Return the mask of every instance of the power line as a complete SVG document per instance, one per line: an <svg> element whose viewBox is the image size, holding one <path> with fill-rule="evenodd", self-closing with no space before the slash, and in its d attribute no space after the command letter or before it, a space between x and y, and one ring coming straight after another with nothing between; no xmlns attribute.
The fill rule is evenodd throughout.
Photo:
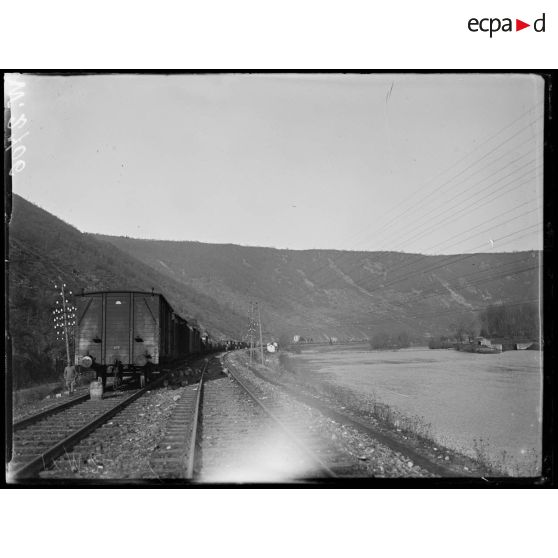
<svg viewBox="0 0 558 558"><path fill-rule="evenodd" d="M498 223L471 236L467 237L445 247L445 249L470 239L474 238L480 234L490 231L494 227L498 227L509 223L521 217L524 217L533 212L538 211L538 207L523 213L522 214L500 223ZM389 271L394 272L419 262L414 261L402 264L394 268L390 268ZM462 233L457 234L442 242L432 246L430 249L445 244L448 239L449 241ZM494 220L495 219L491 218L470 229L473 230ZM501 216L517 209L525 204L520 204L520 205L500 215ZM429 257L430 256L423 256L418 260L420 261Z"/></svg>
<svg viewBox="0 0 558 558"><path fill-rule="evenodd" d="M497 192L501 191L505 187L513 184L516 180L520 180L528 176L532 172L537 170L542 165L539 165L521 176L517 177L494 191L489 193L483 197L478 199L468 206L456 212L449 215L441 221L431 225L418 236L414 236L413 240L417 240L433 230L453 219L463 213L466 209L475 208L478 204ZM461 202L450 207L444 210L438 217L442 216L446 213L450 213L453 209L457 208L464 203L474 198L478 193L467 198ZM514 171L500 178L491 184L490 188L512 175L518 171ZM505 192L490 201L492 201L520 187L518 186ZM412 229L407 233L407 237L404 237L406 242L408 239L408 235L417 229ZM533 162L529 161L525 166L527 166ZM418 227L420 231L422 224ZM400 246L403 241L400 241ZM521 186L525 184L522 182Z"/></svg>
<svg viewBox="0 0 558 558"><path fill-rule="evenodd" d="M498 227L508 223L518 218L523 217L529 214L539 210L539 208L537 207L529 211L523 213L513 218L503 222L494 224L493 226L486 229L459 241L459 243L464 241L469 240L474 237L489 231L492 227ZM429 250L431 250L445 244L449 240L461 236L461 233L458 233L441 242L430 247ZM501 214L497 217L501 217L518 209L526 205L523 203ZM469 231L475 230L477 228L494 220L491 218L469 229ZM445 247L445 249L455 245L456 243L450 245Z"/></svg>
<svg viewBox="0 0 558 558"><path fill-rule="evenodd" d="M503 185L494 191L479 199L475 201L471 204L460 211L455 213L442 221L437 223L434 227L430 227L429 232L433 230L446 222L450 219L454 219L456 215L463 214L465 210L470 209L477 205L481 202L492 196L501 190L514 183L516 180L524 178L527 175L524 175L513 180ZM399 269L402 267L406 267L409 265L414 265L425 259L429 257L428 255L423 255L416 261L407 263L396 267L395 270ZM505 194L506 194L514 190L519 188L526 183L520 183L513 188L506 190ZM498 196L489 201L493 201L502 195ZM357 263L352 269L354 270L358 265ZM422 236L427 233L423 232ZM483 248L482 244L479 248ZM536 168L531 170L537 170ZM505 239L506 237L500 237ZM380 262L381 264L381 257Z"/></svg>
<svg viewBox="0 0 558 558"><path fill-rule="evenodd" d="M529 127L537 121L536 119L520 130L502 142L490 151L478 159L477 159L467 167L457 174L452 177L449 181L444 182L437 188L422 198L418 205L414 205L406 211L415 211L418 207L426 202L430 197L438 192L445 186L449 185L456 178L460 176L469 169L476 165L481 161L514 138L520 133Z"/></svg>
<svg viewBox="0 0 558 558"><path fill-rule="evenodd" d="M464 169L459 173L443 183L437 188L429 194L423 198L419 206L423 203L425 203L430 196L440 190L442 187L447 186L458 176L462 174L467 170L475 165L477 165L479 161L483 159L494 151L507 143L512 139L518 135L518 133L522 131L531 125L535 123L537 118L526 127L522 128L521 130L509 137L494 148L489 152L479 159L475 161L465 169ZM491 176L498 173L507 168L507 166L504 166L494 173L488 177L482 179L475 184L479 185ZM312 278L316 278L318 274L320 274L328 267L324 265L312 274ZM404 215L410 211L415 210L417 206L413 206L399 215L396 219L400 219ZM386 231L389 230L389 225L396 220L394 218L385 225L383 227L384 230L382 234L386 234ZM516 169L508 175L497 180L492 186L516 172L521 169ZM408 200L413 198L417 193L421 189L419 188ZM465 201L471 200L473 196L469 196ZM523 167L528 166L532 162L527 162ZM488 166L492 165L496 161L492 161ZM474 174L478 172L483 169L477 169ZM414 229L412 229L406 234L408 235ZM497 160L501 159L503 157L501 155ZM474 204L468 207L473 207L476 205ZM451 207L458 207L458 204ZM514 182L512 180L508 185ZM509 125L504 128L505 129L511 125ZM525 156L524 154L520 159ZM485 196L484 199L489 196ZM468 179L471 177L469 175ZM498 191L502 189L500 188ZM415 225L415 229L417 228Z"/></svg>
<svg viewBox="0 0 558 558"><path fill-rule="evenodd" d="M485 310L491 307L504 305L510 307L523 305L524 304L540 303L540 297L528 299L514 302L510 301L500 300L496 302L492 302L486 305L460 309L453 308L443 311L436 311L428 313L408 316L405 317L408 319L422 319L426 317L439 317L444 315L453 314L457 316L467 313L468 314ZM377 326L382 324L375 322L339 322L339 325L350 326Z"/></svg>
<svg viewBox="0 0 558 558"><path fill-rule="evenodd" d="M456 167L474 153L480 149L531 112L545 104L542 102L538 102L497 132L478 144L475 148L453 163L448 167L431 178L427 180L420 186L415 191L405 202L405 205L409 203L423 190L425 186L442 176L447 172ZM485 158L497 149L509 142L509 141L541 119L540 115L517 132L499 144L489 152L469 165L465 170L476 164ZM393 222L399 219L410 211L414 210L417 206L413 205L403 212L399 214L387 223L378 226L378 229L385 229ZM448 184L455 178L464 172L463 171L457 175L453 175L450 179L445 179L443 183ZM386 216L395 210L400 209L400 206L395 206L386 213ZM354 234L347 238L347 241L361 234L360 232L355 235ZM436 188L429 196L438 191Z"/></svg>
<svg viewBox="0 0 558 558"><path fill-rule="evenodd" d="M540 303L540 297L518 301L514 302L508 301L500 301L496 303L492 303L487 305L479 306L466 309L463 309L463 313L477 312L485 310L490 307L503 305L508 306L517 306L525 304ZM411 317L415 319L420 319L426 317L431 317L435 316L438 317L444 315L455 313L457 309L447 310L448 311L429 313L416 315Z"/></svg>
<svg viewBox="0 0 558 558"><path fill-rule="evenodd" d="M399 232L398 237L404 237L411 231L419 229L426 222L430 221L428 217L438 211L442 210L438 215L438 217L445 213L449 213L452 209L456 208L483 192L486 192L486 188L481 186L486 181L505 170L509 170L509 165L504 165L496 170L492 173L476 181L466 189L461 189L458 193L453 195L452 202L466 194L470 194L466 198L448 207L447 202L443 205L438 206L434 206L428 211L420 216L414 223L411 221L405 224L402 231ZM535 162L535 160L530 160L521 166L512 170L511 172L504 176L499 177L498 179L492 182L488 188L491 188L503 180L517 173ZM515 160L517 161L523 158L525 155Z"/></svg>
<svg viewBox="0 0 558 558"><path fill-rule="evenodd" d="M499 279L511 277L516 275L520 275L529 271L540 270L540 265L537 265L519 269L512 272L506 272L482 278L476 281L467 281L465 287L477 286L485 283L489 283ZM442 295L447 293L441 292L438 287L435 291L430 291L431 294L424 296L424 292L404 302L393 302L392 304L400 307L404 307L413 302L421 302L429 298Z"/></svg>
<svg viewBox="0 0 558 558"><path fill-rule="evenodd" d="M494 274L494 269L484 270L493 273L490 275L479 279L479 280L472 282L468 282L467 286L472 286L495 280L502 277L507 277L520 274L532 270L540 269L539 265L528 267L507 272ZM529 260L531 258L525 258L515 262L508 262L497 267L500 269L506 267L514 266L519 263L523 263ZM440 294L435 291L432 295L424 297L422 292L414 298L423 300ZM387 302L388 305L394 306L403 307L411 301L407 300L405 303ZM401 321L391 314L390 319L397 321ZM461 277L461 278L474 275L477 273L475 272ZM333 326L336 324L330 324Z"/></svg>
<svg viewBox="0 0 558 558"><path fill-rule="evenodd" d="M430 272L450 264L456 263L472 257L479 254L478 252L475 252L463 255L462 255L450 262L447 261L440 265L433 267L427 267L406 275L390 282L382 285L374 289L371 289L370 292L374 292L380 288L382 289L407 279L418 273ZM524 228L504 236L498 238L495 240L499 241L514 235L520 232L534 228L539 228L539 224L535 224ZM485 246L483 244L477 247L479 249Z"/></svg>

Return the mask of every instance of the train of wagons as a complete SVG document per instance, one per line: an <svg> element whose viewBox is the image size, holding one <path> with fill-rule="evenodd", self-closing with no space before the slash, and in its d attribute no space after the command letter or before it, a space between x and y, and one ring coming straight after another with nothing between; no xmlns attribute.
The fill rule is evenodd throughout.
<svg viewBox="0 0 558 558"><path fill-rule="evenodd" d="M154 292L130 291L109 291L83 292L76 297L75 364L86 369L93 368L105 384L107 376L113 376L117 382L125 376L139 376L140 385L144 385L161 367L189 356L237 347L235 342L214 342L206 332L202 334L198 328L177 314L162 294Z"/></svg>

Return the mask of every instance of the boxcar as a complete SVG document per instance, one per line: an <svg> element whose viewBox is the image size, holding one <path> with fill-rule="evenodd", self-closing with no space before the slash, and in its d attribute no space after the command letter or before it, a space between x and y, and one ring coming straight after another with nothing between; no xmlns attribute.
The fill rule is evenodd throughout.
<svg viewBox="0 0 558 558"><path fill-rule="evenodd" d="M127 291L104 291L83 293L76 298L77 314L77 324L75 336L75 364L87 367L93 365L103 376L125 374L139 374L142 384L151 371L156 371L160 365L185 357L195 352L190 349L195 341L192 337L192 332L186 321L175 312L162 294L151 292Z"/></svg>
<svg viewBox="0 0 558 558"><path fill-rule="evenodd" d="M197 354L201 352L201 346L200 335L199 330L195 327L189 325L190 334L190 338L189 349L191 354Z"/></svg>

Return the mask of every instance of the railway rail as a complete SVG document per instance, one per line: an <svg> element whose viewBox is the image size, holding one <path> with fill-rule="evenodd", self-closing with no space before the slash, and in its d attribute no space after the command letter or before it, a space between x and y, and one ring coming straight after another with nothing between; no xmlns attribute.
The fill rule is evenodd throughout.
<svg viewBox="0 0 558 558"><path fill-rule="evenodd" d="M230 378L218 387L214 384L208 385L204 401L203 454L203 465L200 477L202 481L219 482L265 482L336 478L340 476L352 476L360 465L338 447L330 438L326 438L317 431L306 413L302 413L269 398L243 376L230 361L227 353L221 361L226 365L225 371ZM214 412L216 407L221 411Z"/></svg>
<svg viewBox="0 0 558 558"><path fill-rule="evenodd" d="M217 444L216 451L224 456L219 466L220 474L217 481L238 480L221 476L230 466L234 467L239 453L245 462L255 459L250 454L261 440L261 431L269 432L269 423L273 422L273 431L279 431L284 441L280 444L283 449L286 444L291 447L291 452L304 456L305 470L311 470L313 477L324 478L336 477L335 473L311 450L305 442L294 433L291 426L284 423L237 374L229 372L234 385L223 375L223 367L220 359L214 357L206 362L198 383L183 390L179 404L175 408L167 426L165 435L151 458L151 467L158 479L182 479L192 481L207 481L207 469L211 467L204 458L202 437L208 434L206 429L202 434L203 412L207 416L222 412L219 429L222 436L220 440L216 441L215 431L211 429L212 441ZM218 399L210 398L208 404L202 404L207 377L210 381L214 380L226 382L215 389L212 395L219 394ZM239 400L239 407L233 412L229 407L225 412L219 403L224 401ZM241 436L235 428L230 425L240 425ZM241 480L256 481L259 479L249 477ZM251 469L257 468L258 464L252 462ZM210 480L217 480L213 476Z"/></svg>
<svg viewBox="0 0 558 558"><path fill-rule="evenodd" d="M401 442L379 431L361 419L342 413L321 401L299 392L253 369L235 363L228 353L220 357L206 358L198 371L197 382L168 393L167 398L175 397L168 412L166 421L145 458L154 478L214 482L268 482L270 478L257 476L264 470L258 460L264 460L269 472L275 468L286 474L280 480L317 479L358 476L358 460L346 452L324 437L320 427L314 428L310 415L316 413L363 432L390 449L408 457L418 466L431 474L444 477L466 476L432 461ZM14 423L14 451L7 475L15 481L43 477L65 478L73 447L76 455L89 455L88 446L105 445L106 429L128 431L126 424L133 426L142 403L131 404L169 377L164 374L145 388L126 391L108 392L106 399L92 400L86 394ZM216 474L234 470L240 464L254 475L240 479ZM110 462L117 447L113 451L105 448L100 454ZM265 388L266 383L279 388L285 395ZM205 399L209 381L209 397Z"/></svg>
<svg viewBox="0 0 558 558"><path fill-rule="evenodd" d="M163 375L145 388L111 393L108 397L101 399L90 399L89 395L79 397L60 405L14 423L13 450L13 458L9 465L8 474L9 478L14 481L36 477L43 470L50 466L54 460L68 452L74 446L163 380L167 376Z"/></svg>
<svg viewBox="0 0 558 558"><path fill-rule="evenodd" d="M230 380L225 377L221 358L213 357L205 362L199 382L181 391L181 398L168 422L164 436L150 459L151 469L158 479L179 479L193 481L237 481L241 479L227 477L227 471L237 466L239 457L244 463L251 462L249 467L253 472L260 464L254 462L254 450L262 441L262 433L280 432L280 439L273 437L283 451L286 447L291 457L295 454L304 461L304 470L312 472L310 476L320 478L336 477L335 473L308 446L304 441L293 432L292 425L285 424L239 376L229 371ZM260 478L248 476L241 481L256 482ZM209 399L205 400L206 384L210 384ZM222 458L215 464L215 453ZM211 421L217 415L217 423ZM212 475L218 469L217 477ZM283 461L284 455L277 460Z"/></svg>
<svg viewBox="0 0 558 558"><path fill-rule="evenodd" d="M309 448L307 443L293 431L293 423L289 424L280 419L270 407L269 405L263 403L260 396L251 389L246 382L241 380L238 374L231 368L229 363L229 372L232 377L261 409L265 412L285 435L307 456L314 465L314 469L316 477L337 478L336 474L316 453Z"/></svg>
<svg viewBox="0 0 558 558"><path fill-rule="evenodd" d="M168 478L192 480L195 475L198 459L197 448L198 450L201 404L205 375L212 358L205 361L198 383L184 389L179 402L168 422L165 435L159 444L159 448L153 455L151 459L151 467L157 478Z"/></svg>
<svg viewBox="0 0 558 558"><path fill-rule="evenodd" d="M442 477L465 477L467 476L441 464L435 462L421 454L408 445L380 431L365 421L359 418L350 416L335 409L321 401L293 389L280 382L270 378L251 368L250 372L260 379L282 390L293 398L313 408L342 425L350 426L363 433L375 439L392 450L405 455L417 465L434 475Z"/></svg>
<svg viewBox="0 0 558 558"><path fill-rule="evenodd" d="M72 398L60 404L52 405L34 414L27 416L13 422L12 428L14 432L21 430L46 418L82 402L87 401L90 397L89 392Z"/></svg>

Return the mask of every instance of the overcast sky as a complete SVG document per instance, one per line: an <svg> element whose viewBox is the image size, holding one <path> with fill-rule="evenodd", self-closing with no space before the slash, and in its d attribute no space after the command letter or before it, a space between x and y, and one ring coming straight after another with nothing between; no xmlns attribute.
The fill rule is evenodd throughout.
<svg viewBox="0 0 558 558"><path fill-rule="evenodd" d="M25 94L13 108L13 118L26 114L24 169L13 177L14 191L83 231L136 237L267 246L292 249L325 248L360 250L392 250L427 253L493 252L542 248L543 80L530 75L242 75L124 75L53 77L22 75Z"/></svg>

